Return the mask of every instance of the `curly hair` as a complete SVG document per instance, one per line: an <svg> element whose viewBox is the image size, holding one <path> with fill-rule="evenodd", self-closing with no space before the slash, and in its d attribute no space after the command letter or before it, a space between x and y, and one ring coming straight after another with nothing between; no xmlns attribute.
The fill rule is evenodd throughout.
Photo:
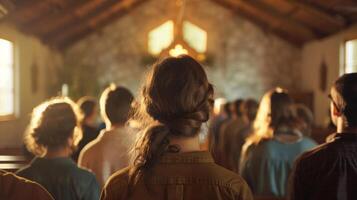
<svg viewBox="0 0 357 200"><path fill-rule="evenodd" d="M77 145L81 138L82 134L80 123L82 116L80 111L77 105L73 101L68 98L64 97L56 97L52 99L42 103L33 110L30 124L27 132L25 136L25 143L28 149L36 155L41 155L47 151L45 150L60 148L66 146L69 138L74 138L74 145Z"/></svg>

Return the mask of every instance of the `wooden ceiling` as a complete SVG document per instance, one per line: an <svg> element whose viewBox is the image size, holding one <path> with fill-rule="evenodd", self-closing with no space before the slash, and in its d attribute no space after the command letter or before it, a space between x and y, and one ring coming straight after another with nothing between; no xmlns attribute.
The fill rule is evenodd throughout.
<svg viewBox="0 0 357 200"><path fill-rule="evenodd" d="M4 5L8 5L10 11L3 19L3 21L7 21L16 25L21 30L26 33L37 36L39 38L45 43L53 47L60 49L64 49L79 40L93 32L100 29L114 20L125 14L146 0L0 0L0 3L5 1Z"/></svg>
<svg viewBox="0 0 357 200"><path fill-rule="evenodd" d="M8 10L8 13L2 18L0 22L6 21L14 24L21 30L26 33L34 35L41 39L46 44L59 49L64 49L68 47L91 33L96 31L127 13L132 9L144 2L150 0L0 0L0 4ZM306 42L316 39L325 37L340 31L357 22L357 0L211 0L262 27L266 31L272 32L294 44L300 46Z"/></svg>

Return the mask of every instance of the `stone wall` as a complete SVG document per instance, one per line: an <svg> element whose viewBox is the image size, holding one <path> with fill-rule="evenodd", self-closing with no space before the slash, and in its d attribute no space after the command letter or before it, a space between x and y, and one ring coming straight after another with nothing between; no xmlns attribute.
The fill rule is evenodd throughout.
<svg viewBox="0 0 357 200"><path fill-rule="evenodd" d="M252 23L210 0L188 0L185 11L184 20L188 20L204 29L208 32L208 52L212 57L213 63L206 67L211 82L215 85L217 97L225 97L229 99L240 97L248 97L259 98L266 90L279 85L291 89L299 88L300 73L299 68L301 57L301 50L268 32L261 29ZM147 53L147 33L157 26L170 19L176 20L177 13L176 0L150 0L131 11L129 15L124 16L106 27L102 30L83 39L67 50L64 57L65 63L72 65L95 65L99 71L99 84L103 86L108 83L112 82L129 87L132 91L136 93L140 85L144 72L147 68L142 61Z"/></svg>

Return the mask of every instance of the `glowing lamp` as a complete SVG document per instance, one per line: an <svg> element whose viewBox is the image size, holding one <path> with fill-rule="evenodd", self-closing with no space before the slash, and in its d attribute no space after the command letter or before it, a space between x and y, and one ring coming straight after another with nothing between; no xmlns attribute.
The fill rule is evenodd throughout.
<svg viewBox="0 0 357 200"><path fill-rule="evenodd" d="M175 46L175 47L169 51L169 55L175 57L179 56L180 55L184 55L182 54L187 55L188 53L189 52L185 49L184 49L182 45L178 44L176 45Z"/></svg>

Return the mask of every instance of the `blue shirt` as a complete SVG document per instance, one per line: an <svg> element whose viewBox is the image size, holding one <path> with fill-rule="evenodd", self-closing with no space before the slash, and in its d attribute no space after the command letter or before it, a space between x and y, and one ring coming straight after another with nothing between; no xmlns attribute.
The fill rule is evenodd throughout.
<svg viewBox="0 0 357 200"><path fill-rule="evenodd" d="M295 159L304 152L316 146L316 144L313 140L306 137L303 137L302 139L294 143L284 143L274 139L264 140L256 145L250 145L242 159L241 174L245 179L255 195L285 197L290 171L292 170Z"/></svg>
<svg viewBox="0 0 357 200"><path fill-rule="evenodd" d="M55 158L51 159L45 158L35 158L28 166L18 171L17 175L24 177L28 179L36 182L40 184L57 200L98 200L100 195L99 185L95 177L95 175L88 171L80 168L69 158Z"/></svg>

